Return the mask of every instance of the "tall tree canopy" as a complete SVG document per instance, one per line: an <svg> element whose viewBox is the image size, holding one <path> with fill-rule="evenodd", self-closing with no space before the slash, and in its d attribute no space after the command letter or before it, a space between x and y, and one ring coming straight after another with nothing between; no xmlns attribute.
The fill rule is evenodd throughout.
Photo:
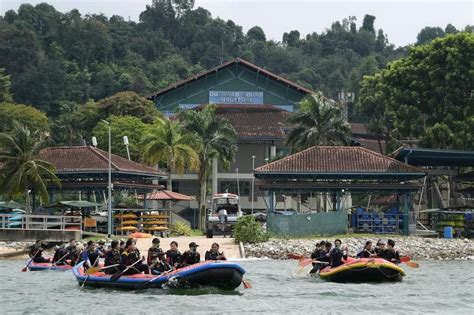
<svg viewBox="0 0 474 315"><path fill-rule="evenodd" d="M451 34L439 39L434 40L429 44L411 48L408 57L390 63L387 68L372 76L365 77L362 83L361 93L359 102L362 111L369 119L371 130L379 132L386 130L385 135L392 139L415 139L420 140L420 145L431 148L474 149L474 111L472 91L474 84L474 33L463 32L455 34Z"/></svg>

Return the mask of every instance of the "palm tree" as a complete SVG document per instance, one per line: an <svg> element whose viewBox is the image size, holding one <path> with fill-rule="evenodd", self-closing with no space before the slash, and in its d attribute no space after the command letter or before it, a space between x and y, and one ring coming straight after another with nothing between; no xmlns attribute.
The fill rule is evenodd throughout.
<svg viewBox="0 0 474 315"><path fill-rule="evenodd" d="M188 133L177 123L175 123L166 118L161 119L159 117L145 135L142 141L143 147L142 155L145 162L155 165L160 162L166 164L167 170L167 189L172 191L172 181L171 174L175 172L183 174L185 169L197 171L199 168L199 159L198 155L192 146L193 140L192 136Z"/></svg>
<svg viewBox="0 0 474 315"><path fill-rule="evenodd" d="M330 145L349 145L351 132L349 125L344 119L342 115L341 109L336 106L333 102L324 98L319 94L314 94L306 97L300 102L300 110L296 112L288 118L287 122L294 127L288 134L286 140L286 144L290 146L293 153L313 146Z"/></svg>
<svg viewBox="0 0 474 315"><path fill-rule="evenodd" d="M13 122L14 126L11 133L0 133L0 162L1 188L7 200L24 194L28 212L30 208L29 193L30 189L38 193L41 202L48 202L48 197L47 187L50 182L60 187L60 180L55 174L55 169L53 165L37 158L37 154L47 143L47 135L40 131L32 131L16 122Z"/></svg>
<svg viewBox="0 0 474 315"><path fill-rule="evenodd" d="M237 149L236 139L237 133L231 124L226 120L215 115L215 105L206 105L198 111L192 110L182 111L178 113L178 117L184 128L193 134L196 138L195 143L199 158L198 184L200 193L197 199L199 205L200 219L200 227L203 228L205 224L205 203L206 199L208 174L211 164L212 159L215 157L224 163L224 167L229 167L235 156Z"/></svg>

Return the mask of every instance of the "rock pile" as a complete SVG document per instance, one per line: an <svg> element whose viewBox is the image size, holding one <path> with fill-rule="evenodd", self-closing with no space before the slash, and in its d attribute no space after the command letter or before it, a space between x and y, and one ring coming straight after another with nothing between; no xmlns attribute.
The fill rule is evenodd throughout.
<svg viewBox="0 0 474 315"><path fill-rule="evenodd" d="M474 240L464 239L435 239L416 237L390 237L395 241L397 250L403 255L407 255L416 260L435 260L474 259ZM245 251L247 257L265 257L275 259L286 259L289 253L303 254L309 256L313 250L316 242L324 239L305 240L301 239L286 240L280 239L272 239L266 242L255 244L248 244L244 245ZM363 247L367 239L359 237L342 238L343 245L347 245L348 249L350 255L356 255ZM328 240L335 241L331 238L323 238ZM377 239L371 240L375 243Z"/></svg>

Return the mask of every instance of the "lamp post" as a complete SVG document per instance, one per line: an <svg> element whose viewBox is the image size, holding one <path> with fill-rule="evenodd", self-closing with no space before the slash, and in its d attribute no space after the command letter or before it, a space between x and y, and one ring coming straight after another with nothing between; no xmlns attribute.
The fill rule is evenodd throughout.
<svg viewBox="0 0 474 315"><path fill-rule="evenodd" d="M254 212L254 190L255 180L255 176L253 175L252 179L251 202L251 214L255 213ZM252 158L252 172L254 172L255 166L255 158L257 157L253 155Z"/></svg>
<svg viewBox="0 0 474 315"><path fill-rule="evenodd" d="M110 238L112 234L112 190L111 169L111 126L109 122L105 120L101 119L102 122L108 125L108 237Z"/></svg>
<svg viewBox="0 0 474 315"><path fill-rule="evenodd" d="M129 147L129 141L127 136L125 136L127 135L123 136L123 141L126 147L128 159L129 161L131 160L130 156Z"/></svg>

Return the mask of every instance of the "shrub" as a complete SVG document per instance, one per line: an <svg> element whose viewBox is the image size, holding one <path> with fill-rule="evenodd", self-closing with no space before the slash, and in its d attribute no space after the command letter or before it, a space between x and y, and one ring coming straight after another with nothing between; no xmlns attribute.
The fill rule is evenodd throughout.
<svg viewBox="0 0 474 315"><path fill-rule="evenodd" d="M171 227L171 233L178 236L191 236L192 234L192 230L189 224L186 223L182 221L178 221L174 223L173 223Z"/></svg>
<svg viewBox="0 0 474 315"><path fill-rule="evenodd" d="M264 231L260 225L255 219L254 216L246 215L239 218L236 224L234 231L235 242L251 243L255 243L267 241L269 239L269 235Z"/></svg>

